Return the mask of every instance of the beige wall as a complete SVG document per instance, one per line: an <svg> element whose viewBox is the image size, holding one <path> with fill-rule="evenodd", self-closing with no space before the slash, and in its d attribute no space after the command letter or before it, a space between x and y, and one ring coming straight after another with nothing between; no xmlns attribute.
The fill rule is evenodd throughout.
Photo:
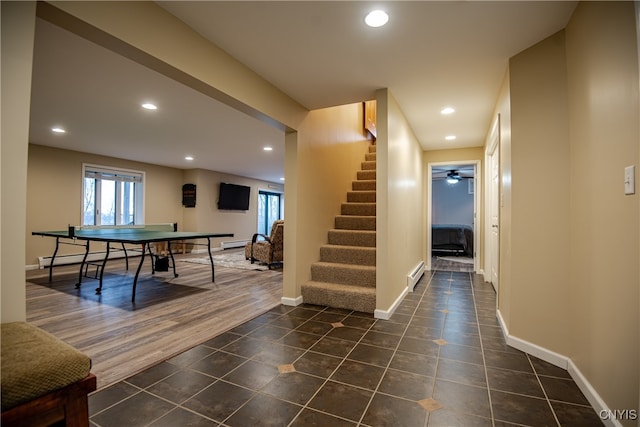
<svg viewBox="0 0 640 427"><path fill-rule="evenodd" d="M1 173L0 178L2 199L0 213L1 230L0 263L1 322L24 321L26 317L26 301L24 289L24 275L25 249L24 232L26 225L26 186L28 131L35 22L35 2L1 2L1 93L1 140L0 149Z"/></svg>
<svg viewBox="0 0 640 427"><path fill-rule="evenodd" d="M218 246L219 242L233 240L250 240L257 229L258 199L258 194L260 190L283 193L284 186L250 178L231 175L213 171L199 169L184 171L184 183L196 184L197 200L195 208L183 208L185 230L233 233L233 238L212 239L212 246ZM217 206L220 182L247 186L251 187L249 211L237 211L219 210Z"/></svg>
<svg viewBox="0 0 640 427"><path fill-rule="evenodd" d="M567 357L577 382L591 387L594 406L612 409L635 409L639 399L639 288L639 195L624 196L623 171L625 166L637 164L640 155L638 46L633 2L584 2L579 4L566 29L515 56L510 62L509 92L502 91L495 111L501 114L501 172L502 176L500 312L511 335L532 345ZM625 420L622 425L635 425L635 421Z"/></svg>
<svg viewBox="0 0 640 427"><path fill-rule="evenodd" d="M377 218L376 222L377 230L377 277L377 295L376 302L377 310L388 312L399 297L406 291L407 277L424 258L424 212L423 199L425 191L423 153L419 143L394 97L388 90L379 90L376 95L377 101Z"/></svg>
<svg viewBox="0 0 640 427"><path fill-rule="evenodd" d="M640 259L638 234L640 226L638 184L635 195L623 195L623 171L625 166L635 165L637 181L640 154L638 46L633 2L586 2L579 4L566 30L570 140L571 241L572 249L570 256L571 275L570 304L567 308L571 335L569 354L572 360L611 408L629 409L636 408L639 400L640 320L638 263ZM629 421L624 425L636 425Z"/></svg>
<svg viewBox="0 0 640 427"><path fill-rule="evenodd" d="M501 281L500 286L509 288L512 296L509 332L527 341L542 344L546 348L561 354L568 354L569 327L566 312L569 301L567 258L571 252L569 231L570 221L568 114L566 94L567 86L563 30L517 55L510 60L511 124L511 150L512 184L511 227L512 239L510 253L511 281Z"/></svg>
<svg viewBox="0 0 640 427"><path fill-rule="evenodd" d="M285 257L292 255L295 262L292 273L287 273L288 265L285 258L285 280L283 293L285 298L296 299L301 295L301 285L310 279L310 265L319 259L319 247L327 242L327 231L334 227L334 219L340 212L341 204L346 201L346 193L351 190L351 183L355 178L370 144L364 135L363 124L363 108L361 103L347 105L312 111L307 116L299 128L297 134L288 135L286 142L285 189L286 198L285 217L287 222L285 234ZM293 221L289 224L290 217L294 217Z"/></svg>

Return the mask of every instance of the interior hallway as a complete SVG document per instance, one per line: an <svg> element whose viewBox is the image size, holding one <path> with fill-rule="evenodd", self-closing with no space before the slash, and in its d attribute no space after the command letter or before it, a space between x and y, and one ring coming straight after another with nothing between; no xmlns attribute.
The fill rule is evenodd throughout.
<svg viewBox="0 0 640 427"><path fill-rule="evenodd" d="M368 314L307 305L296 307L280 306L154 367L100 391L90 397L90 419L93 426L174 426L178 425L207 426L310 426L562 426L566 425L599 426L603 424L566 371L507 346L496 320L494 290L481 277L467 272L436 271L425 275L389 321L377 320Z"/></svg>

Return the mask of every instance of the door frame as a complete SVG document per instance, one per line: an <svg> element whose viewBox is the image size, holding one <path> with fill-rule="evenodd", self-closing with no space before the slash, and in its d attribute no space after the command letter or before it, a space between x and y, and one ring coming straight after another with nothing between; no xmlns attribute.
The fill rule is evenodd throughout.
<svg viewBox="0 0 640 427"><path fill-rule="evenodd" d="M480 204L482 199L481 194L482 185L478 185L482 176L481 171L481 160L454 160L456 161L438 162L428 162L427 165L427 225L426 229L427 241L426 254L427 266L427 270L432 270L432 218L433 196L432 183L433 175L433 167L444 166L466 166L470 165L474 166L474 258L474 272L482 274L479 261L482 250L479 246L483 231L481 225L481 219L482 213Z"/></svg>
<svg viewBox="0 0 640 427"><path fill-rule="evenodd" d="M484 180L485 190L485 245L485 255L484 259L485 281L491 283L497 295L499 294L500 272L500 224L501 190L500 151L500 115L498 114L494 120L487 141L485 152L485 163L487 172ZM498 237L495 249L493 246L492 233L494 224L492 224L492 207L496 204L497 211L495 212L497 217ZM497 156L498 168L498 179L497 188L493 188L494 184L493 180L492 163L494 156ZM492 276L492 268L494 260L496 264L496 279L494 280ZM492 259L495 255L496 259Z"/></svg>

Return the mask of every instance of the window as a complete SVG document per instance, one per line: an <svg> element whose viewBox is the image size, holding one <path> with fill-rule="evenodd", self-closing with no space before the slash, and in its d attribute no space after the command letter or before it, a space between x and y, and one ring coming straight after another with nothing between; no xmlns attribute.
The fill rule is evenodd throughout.
<svg viewBox="0 0 640 427"><path fill-rule="evenodd" d="M82 225L121 225L144 224L143 216L144 172L125 170L84 164L83 169L83 178Z"/></svg>
<svg viewBox="0 0 640 427"><path fill-rule="evenodd" d="M271 229L273 222L281 218L281 194L263 191L259 191L258 198L258 233L266 235L270 234Z"/></svg>

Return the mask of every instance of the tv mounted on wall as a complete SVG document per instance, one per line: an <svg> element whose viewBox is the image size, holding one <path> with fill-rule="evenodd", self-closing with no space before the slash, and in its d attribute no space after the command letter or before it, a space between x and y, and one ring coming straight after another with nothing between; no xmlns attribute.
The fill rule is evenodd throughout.
<svg viewBox="0 0 640 427"><path fill-rule="evenodd" d="M219 190L218 209L223 210L243 210L245 211L249 209L250 191L250 187L239 185L221 182Z"/></svg>

